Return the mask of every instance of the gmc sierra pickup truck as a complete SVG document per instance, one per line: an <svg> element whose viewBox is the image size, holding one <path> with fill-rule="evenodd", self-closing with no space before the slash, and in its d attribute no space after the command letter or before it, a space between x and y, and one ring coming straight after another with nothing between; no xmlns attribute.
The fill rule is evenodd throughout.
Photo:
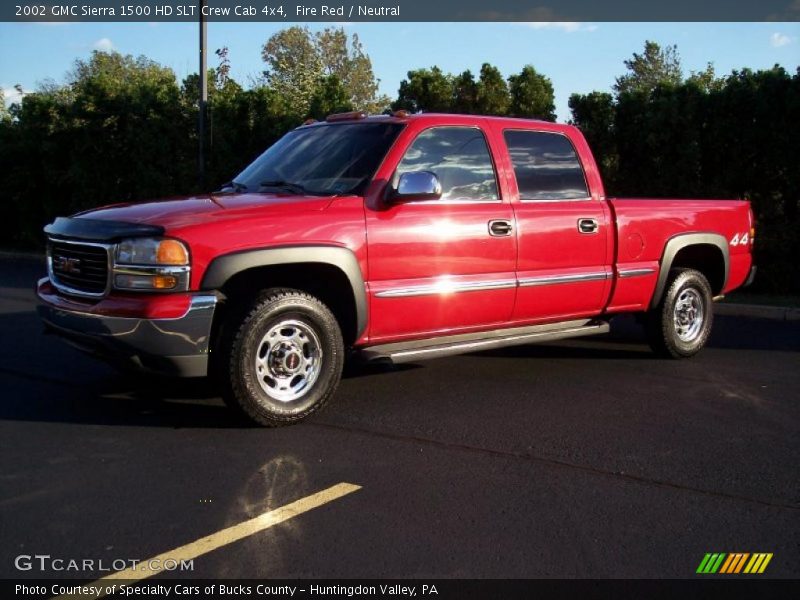
<svg viewBox="0 0 800 600"><path fill-rule="evenodd" d="M712 327L713 300L752 279L753 215L746 200L607 199L595 161L581 132L572 126L530 120L459 115L399 113L370 118L360 113L333 114L323 122L309 122L289 132L222 189L209 195L109 206L58 219L46 227L48 276L38 282L39 312L47 327L84 349L152 371L177 375L216 377L226 402L259 424L273 426L294 423L319 410L335 393L348 351L370 360L413 361L511 345L605 333L614 314L640 313L654 351L670 358L690 357L704 347Z"/></svg>

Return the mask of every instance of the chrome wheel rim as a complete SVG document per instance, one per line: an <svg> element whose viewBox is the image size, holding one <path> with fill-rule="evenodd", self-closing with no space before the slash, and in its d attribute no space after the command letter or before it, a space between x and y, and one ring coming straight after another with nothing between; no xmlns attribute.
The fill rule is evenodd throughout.
<svg viewBox="0 0 800 600"><path fill-rule="evenodd" d="M298 320L284 320L272 326L259 343L254 365L258 381L263 391L271 398L283 403L291 402L300 398L310 389L319 377L322 355L322 347L316 332L308 325Z"/></svg>
<svg viewBox="0 0 800 600"><path fill-rule="evenodd" d="M690 342L695 340L699 336L703 326L704 320L704 307L703 298L700 292L694 288L685 288L679 295L675 303L673 314L673 320L675 332L679 339L684 342Z"/></svg>

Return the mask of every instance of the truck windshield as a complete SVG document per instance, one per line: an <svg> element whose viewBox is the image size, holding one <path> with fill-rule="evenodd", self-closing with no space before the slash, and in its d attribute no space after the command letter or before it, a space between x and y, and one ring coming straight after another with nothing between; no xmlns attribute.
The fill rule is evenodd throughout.
<svg viewBox="0 0 800 600"><path fill-rule="evenodd" d="M353 123L349 124L323 125L293 130L280 139L222 189L234 191L278 191L297 194L328 195L361 194L367 185L402 128L398 123Z"/></svg>

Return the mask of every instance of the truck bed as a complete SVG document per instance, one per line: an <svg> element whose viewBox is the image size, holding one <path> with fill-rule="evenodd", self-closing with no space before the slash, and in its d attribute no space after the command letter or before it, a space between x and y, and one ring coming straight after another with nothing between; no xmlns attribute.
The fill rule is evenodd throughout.
<svg viewBox="0 0 800 600"><path fill-rule="evenodd" d="M741 200L716 200L636 198L608 198L608 205L616 226L617 238L615 262L618 273L641 272L652 268L652 275L640 277L618 277L606 312L617 312L645 309L658 283L658 274L667 242L676 236L699 232L719 234L726 241L729 254L729 273L715 292L722 294L743 284L748 276L751 267L752 219L749 202Z"/></svg>

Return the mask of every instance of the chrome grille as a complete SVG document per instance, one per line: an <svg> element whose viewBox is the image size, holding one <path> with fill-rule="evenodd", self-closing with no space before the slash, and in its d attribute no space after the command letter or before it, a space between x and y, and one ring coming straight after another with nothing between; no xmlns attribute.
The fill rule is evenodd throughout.
<svg viewBox="0 0 800 600"><path fill-rule="evenodd" d="M109 247L102 244L75 242L50 239L48 245L48 265L52 283L60 290L66 293L84 296L101 296L105 294L108 288L109 276Z"/></svg>

